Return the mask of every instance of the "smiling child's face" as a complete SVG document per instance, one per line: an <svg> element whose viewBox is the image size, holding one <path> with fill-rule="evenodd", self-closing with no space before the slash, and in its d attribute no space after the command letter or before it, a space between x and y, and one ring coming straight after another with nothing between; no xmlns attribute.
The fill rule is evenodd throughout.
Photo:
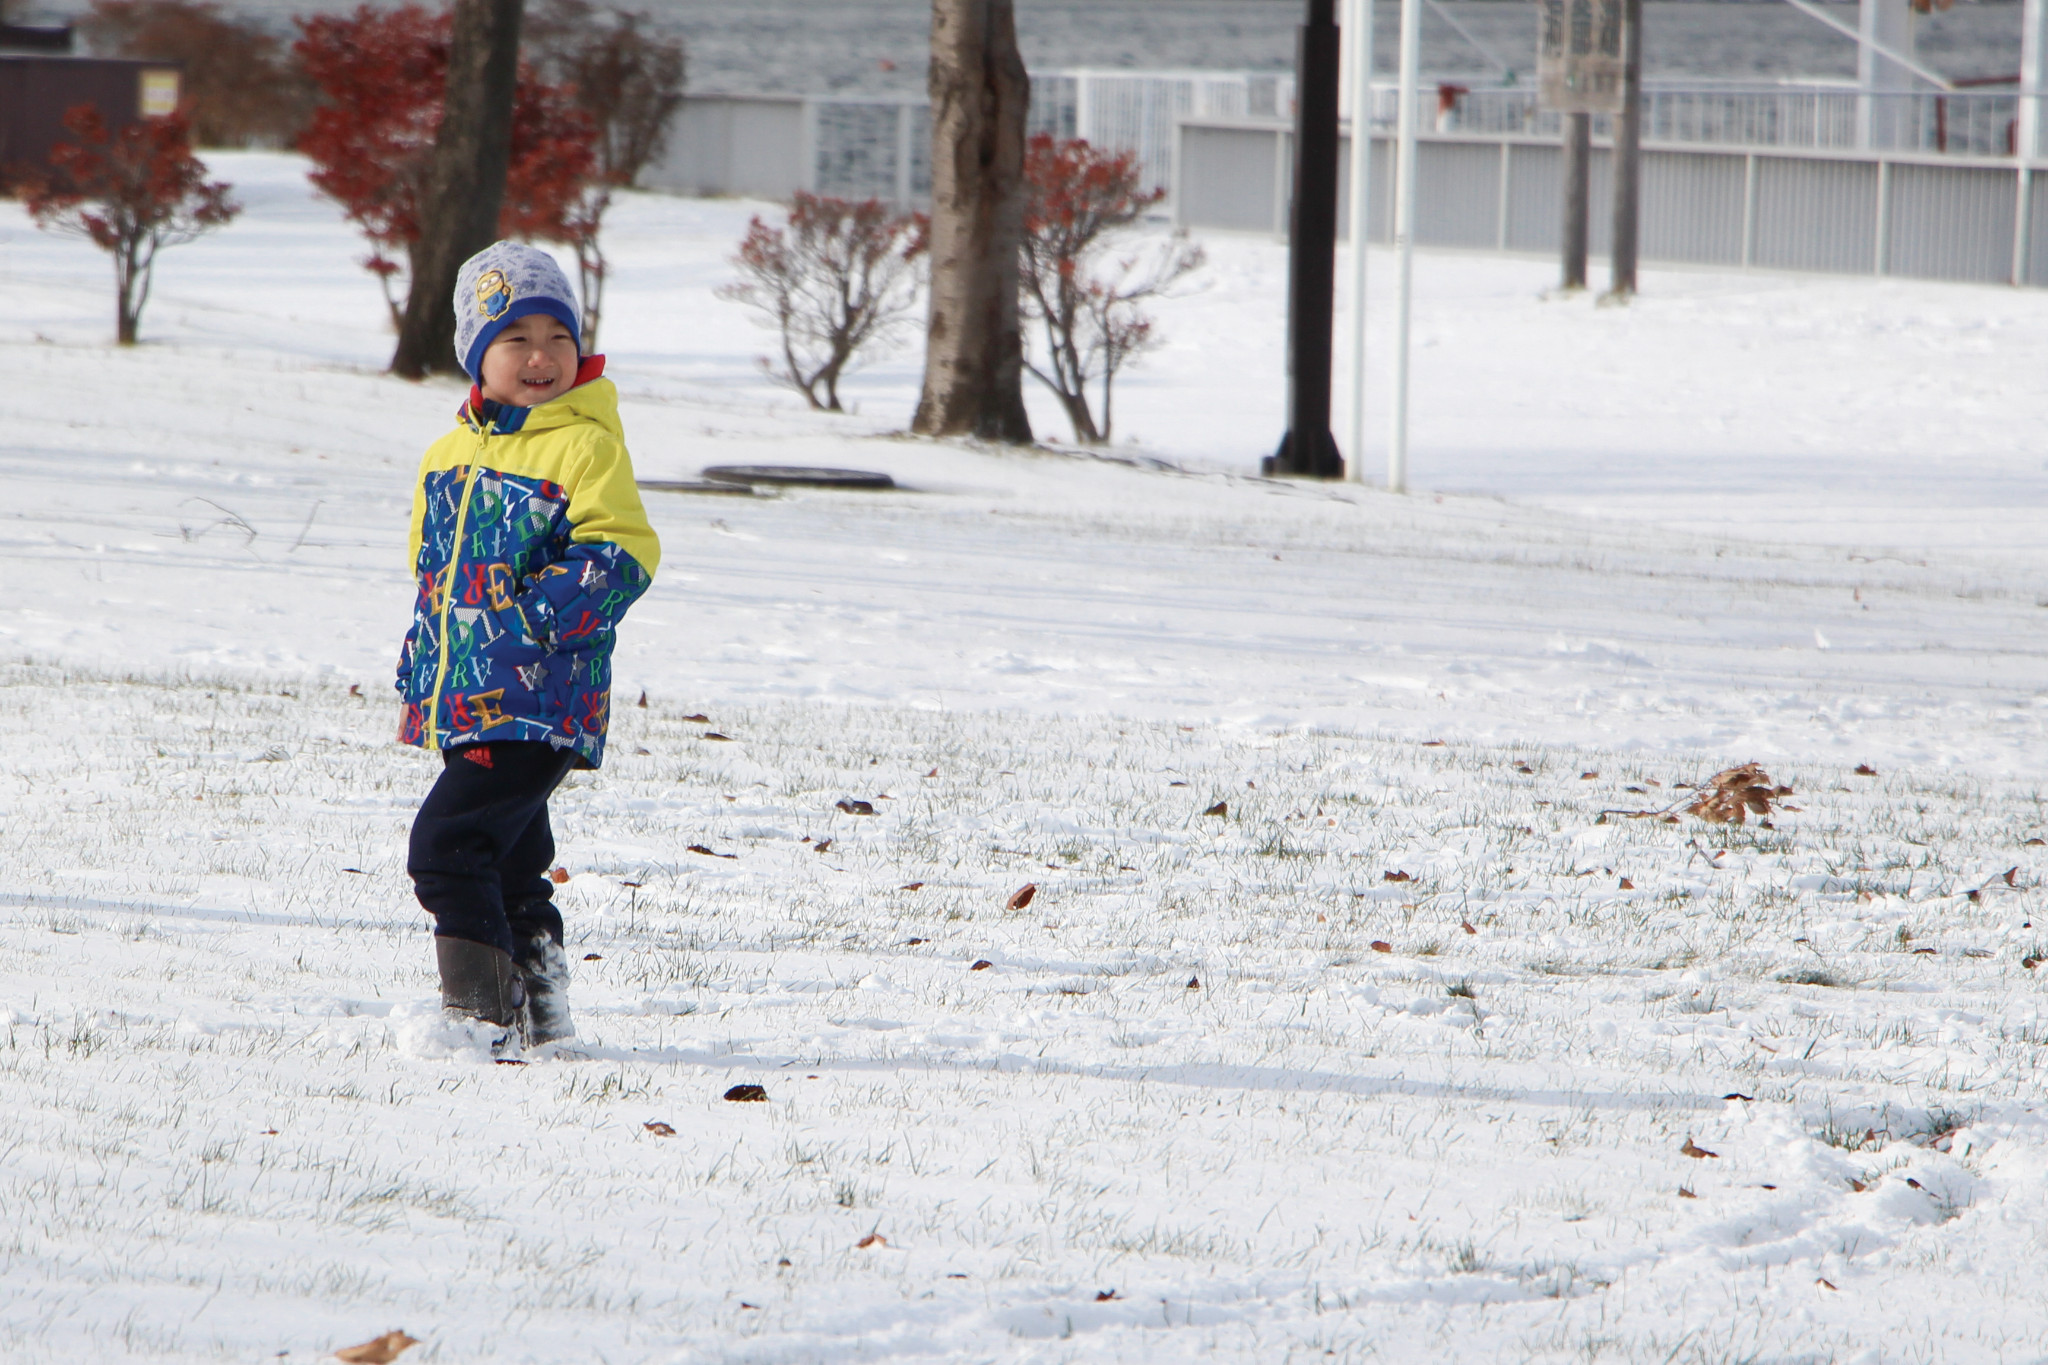
<svg viewBox="0 0 2048 1365"><path fill-rule="evenodd" d="M565 322L538 312L511 321L488 346L481 361L479 387L484 397L504 404L527 407L548 401L573 388L580 358L576 341Z"/></svg>

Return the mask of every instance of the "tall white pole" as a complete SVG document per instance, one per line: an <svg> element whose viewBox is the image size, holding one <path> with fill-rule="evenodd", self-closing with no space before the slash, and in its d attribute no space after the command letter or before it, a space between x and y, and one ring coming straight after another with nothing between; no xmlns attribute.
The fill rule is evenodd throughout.
<svg viewBox="0 0 2048 1365"><path fill-rule="evenodd" d="M1373 0L1348 0L1345 31L1351 100L1348 213L1352 268L1350 282L1350 418L1348 436L1349 467L1354 481L1365 481L1364 440L1366 403L1365 330L1370 173L1373 105L1371 82L1373 66Z"/></svg>
<svg viewBox="0 0 2048 1365"><path fill-rule="evenodd" d="M1395 243L1397 255L1397 298L1394 387L1389 452L1388 486L1390 491L1406 493L1412 287L1412 258L1415 217L1417 96L1420 29L1420 0L1402 0L1399 73L1398 150L1395 208Z"/></svg>
<svg viewBox="0 0 2048 1365"><path fill-rule="evenodd" d="M2044 96L2048 96L2048 0L2024 0L2022 8L2022 43L2020 95L2016 135L2016 151L2023 163L2029 163L2043 156L2042 123Z"/></svg>

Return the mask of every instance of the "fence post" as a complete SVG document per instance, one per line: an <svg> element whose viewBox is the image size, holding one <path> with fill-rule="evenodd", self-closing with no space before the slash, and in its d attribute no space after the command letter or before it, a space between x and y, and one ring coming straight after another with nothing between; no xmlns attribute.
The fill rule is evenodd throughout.
<svg viewBox="0 0 2048 1365"><path fill-rule="evenodd" d="M1564 121L1564 220L1562 228L1562 288L1568 290L1586 288L1589 229L1590 134L1591 114L1582 112L1566 114Z"/></svg>
<svg viewBox="0 0 2048 1365"><path fill-rule="evenodd" d="M1891 221L1891 162L1881 159L1878 164L1874 273L1881 277L1888 273Z"/></svg>
<svg viewBox="0 0 2048 1365"><path fill-rule="evenodd" d="M818 101L806 98L800 104L798 163L798 189L815 194L819 184L817 167L819 108Z"/></svg>
<svg viewBox="0 0 2048 1365"><path fill-rule="evenodd" d="M2015 169L2016 192L2011 274L2011 284L2020 287L2029 283L2028 272L2032 223L2032 191L2031 186L2032 168L2022 161Z"/></svg>
<svg viewBox="0 0 2048 1365"><path fill-rule="evenodd" d="M1509 226L1512 143L1504 138L1501 144L1497 195L1496 250L1506 251L1509 238Z"/></svg>
<svg viewBox="0 0 2048 1365"><path fill-rule="evenodd" d="M1757 156L1752 152L1745 155L1745 171L1741 252L1741 264L1745 269L1753 266L1755 258L1758 212L1759 168Z"/></svg>
<svg viewBox="0 0 2048 1365"><path fill-rule="evenodd" d="M911 134L913 106L907 102L899 102L896 106L894 185L897 211L901 212L910 209L912 202L912 138Z"/></svg>

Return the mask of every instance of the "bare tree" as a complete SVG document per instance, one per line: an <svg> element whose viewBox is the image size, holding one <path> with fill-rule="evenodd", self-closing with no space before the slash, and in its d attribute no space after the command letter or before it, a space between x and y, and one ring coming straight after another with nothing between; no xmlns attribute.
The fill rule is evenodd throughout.
<svg viewBox="0 0 2048 1365"><path fill-rule="evenodd" d="M1032 436L1021 390L1023 353L1018 304L1028 78L1016 41L1014 0L933 0L929 92L932 109L932 185L931 281L925 374L912 430L928 435L968 435L1005 442L1029 442Z"/></svg>
<svg viewBox="0 0 2048 1365"><path fill-rule="evenodd" d="M411 378L460 369L453 352L454 320L450 304L460 263L496 239L509 161L523 0L454 0L446 95L422 206L420 238L413 252L410 289L391 370Z"/></svg>
<svg viewBox="0 0 2048 1365"><path fill-rule="evenodd" d="M843 411L836 386L862 348L885 339L916 301L918 262L926 249L928 222L921 213L900 214L876 200L857 202L797 192L786 229L771 227L755 216L733 260L743 278L720 289L721 296L755 307L780 332L781 363L761 362L772 378L802 393L814 410Z"/></svg>
<svg viewBox="0 0 2048 1365"><path fill-rule="evenodd" d="M662 34L648 13L599 7L586 0L545 0L526 20L528 56L545 81L573 89L576 103L597 129L598 172L585 187L579 203L566 219L567 242L576 252L582 308L582 335L586 352L595 350L609 268L601 243L602 223L617 190L629 188L662 147L669 121L682 101L686 59L682 40Z"/></svg>

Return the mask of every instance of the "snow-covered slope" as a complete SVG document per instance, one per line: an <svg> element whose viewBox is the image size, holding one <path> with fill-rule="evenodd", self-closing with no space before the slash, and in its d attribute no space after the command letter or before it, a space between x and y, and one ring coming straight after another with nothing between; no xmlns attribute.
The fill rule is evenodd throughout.
<svg viewBox="0 0 2048 1365"><path fill-rule="evenodd" d="M754 371L763 336L713 292L752 205L631 198L620 212L607 345L644 475L763 460L887 469L902 491L739 500L650 493L665 567L624 632L615 760L559 799L586 1058L498 1068L436 1045L422 921L402 877L402 833L433 762L390 744L389 667L410 601L401 548L412 460L447 421L458 390L386 379L382 306L349 235L286 157L219 157L251 210L231 231L168 255L140 349L110 349L105 259L0 212L4 637L19 662L0 674L0 1207L0 1356L27 1361L297 1359L404 1326L429 1360L2036 1360L2044 1139L2038 1105L2041 813L2042 354L2048 297L2000 290L1661 271L1629 310L1543 297L1544 262L1436 255L1421 261L1415 497L1251 479L1278 431L1281 250L1264 239L1211 240L1210 286L1163 310L1170 343L1120 391L1116 458L903 440L916 369L902 353L854 381L855 417L809 415ZM1689 782L1748 758L1797 789L1768 829L1664 822ZM737 1081L766 1084L766 1106L719 1100Z"/></svg>

